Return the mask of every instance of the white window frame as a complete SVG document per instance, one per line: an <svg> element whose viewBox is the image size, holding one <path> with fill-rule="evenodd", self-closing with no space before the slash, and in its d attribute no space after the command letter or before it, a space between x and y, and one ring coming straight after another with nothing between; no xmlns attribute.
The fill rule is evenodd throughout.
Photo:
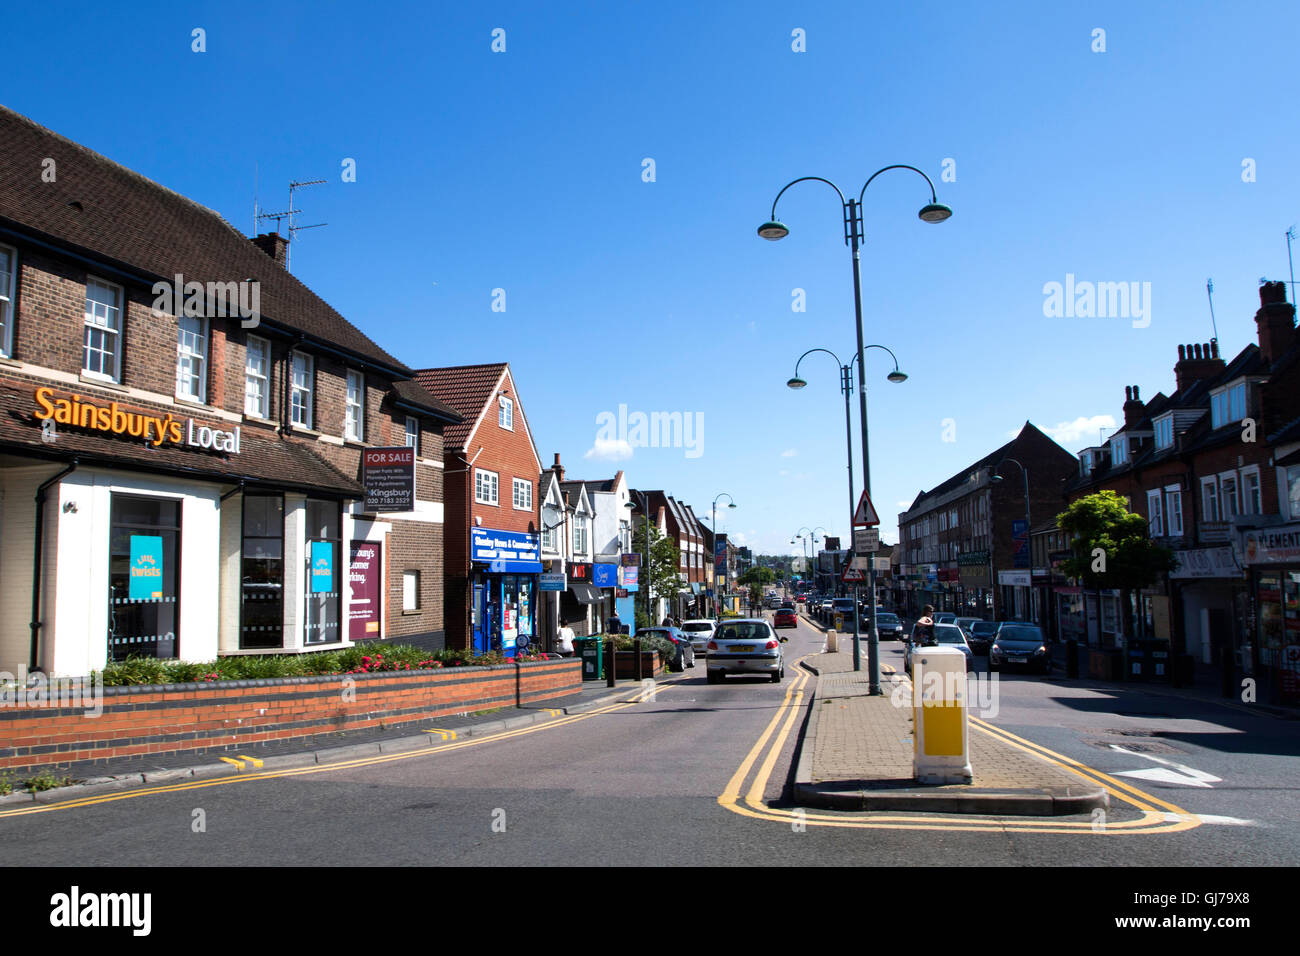
<svg viewBox="0 0 1300 956"><path fill-rule="evenodd" d="M513 400L507 396L499 396L498 423L501 428L513 431Z"/></svg>
<svg viewBox="0 0 1300 956"><path fill-rule="evenodd" d="M420 592L419 585L420 571L417 569L403 570L403 603L402 608L404 612L420 610Z"/></svg>
<svg viewBox="0 0 1300 956"><path fill-rule="evenodd" d="M532 512L532 482L517 477L512 479L512 505L515 510Z"/></svg>
<svg viewBox="0 0 1300 956"><path fill-rule="evenodd" d="M345 381L345 410L344 439L355 442L365 442L365 402L366 390L364 373L354 370L347 370Z"/></svg>
<svg viewBox="0 0 1300 956"><path fill-rule="evenodd" d="M1120 465L1128 462L1128 441L1127 437L1120 437L1118 440L1114 439L1110 442L1112 465Z"/></svg>
<svg viewBox="0 0 1300 956"><path fill-rule="evenodd" d="M270 412L271 370L271 346L269 340L256 336L249 335L245 345L245 415L269 420ZM261 353L261 371L256 371L250 367L250 358L256 353ZM260 403L249 387L258 382L261 388ZM250 399L252 399L252 409L250 412Z"/></svg>
<svg viewBox="0 0 1300 956"><path fill-rule="evenodd" d="M480 469L475 469L475 499L476 503L492 505L499 505L499 477L498 473Z"/></svg>
<svg viewBox="0 0 1300 956"><path fill-rule="evenodd" d="M17 293L18 275L17 265L18 259L17 249L0 244L0 252L10 257L8 271L0 270L0 356L7 358L12 356L13 325L16 312L14 305Z"/></svg>
<svg viewBox="0 0 1300 956"><path fill-rule="evenodd" d="M1221 521L1228 522L1241 513L1240 490L1240 482L1237 472L1233 470L1218 474ZM1229 495L1229 482L1231 489L1231 499ZM1231 510L1227 507L1231 500Z"/></svg>
<svg viewBox="0 0 1300 956"><path fill-rule="evenodd" d="M208 319L199 316L182 315L177 316L178 335L177 344L176 397L186 400L201 403L206 403L206 381L208 344L210 340ZM185 327L187 322L197 322L198 334L188 331ZM192 391L187 387L197 377L198 389ZM187 348L187 337L192 344L196 339L199 344L197 352L191 343ZM192 367L197 363L197 371Z"/></svg>
<svg viewBox="0 0 1300 956"><path fill-rule="evenodd" d="M1240 487L1242 514L1258 515L1263 513L1262 482L1259 465L1254 465L1241 469L1240 474L1241 478Z"/></svg>
<svg viewBox="0 0 1300 956"><path fill-rule="evenodd" d="M404 428L404 438L405 446L414 448L416 456L419 457L419 445L420 431L419 422L417 418L413 416L406 416Z"/></svg>
<svg viewBox="0 0 1300 956"><path fill-rule="evenodd" d="M1174 443L1173 424L1173 415L1169 414L1158 419L1153 423L1154 428L1153 441L1156 449L1160 450L1171 447ZM1161 442L1162 437L1168 438L1165 442Z"/></svg>
<svg viewBox="0 0 1300 956"><path fill-rule="evenodd" d="M1219 497L1218 480L1217 475L1200 479L1202 512L1202 522L1213 523L1222 522Z"/></svg>
<svg viewBox="0 0 1300 956"><path fill-rule="evenodd" d="M1184 533L1184 526L1182 506L1182 488L1178 485L1165 486L1166 509L1167 515L1167 535L1173 537L1181 537Z"/></svg>
<svg viewBox="0 0 1300 956"><path fill-rule="evenodd" d="M1163 504L1163 497L1160 489L1146 491L1147 501L1149 532L1149 537L1155 538L1164 536Z"/></svg>
<svg viewBox="0 0 1300 956"><path fill-rule="evenodd" d="M575 555L587 553L587 535L588 531L587 526L587 516L583 515L575 515L573 525L573 548Z"/></svg>
<svg viewBox="0 0 1300 956"><path fill-rule="evenodd" d="M1300 465L1292 465L1287 468L1284 477L1286 484L1285 491L1289 507L1289 518L1294 519L1300 518Z"/></svg>
<svg viewBox="0 0 1300 956"><path fill-rule="evenodd" d="M119 383L123 347L122 342L124 299L122 287L88 275L86 282L86 301L87 311L83 319L84 330L82 374L89 378ZM90 336L94 330L104 334L105 340L114 342L111 352L113 370L111 375L89 368ZM91 302L90 293L92 285L113 291L114 303L110 307L116 316L105 316L105 322L98 321L99 315L90 311ZM96 349L99 353L110 354L108 349ZM109 334L114 338L108 339Z"/></svg>
<svg viewBox="0 0 1300 956"><path fill-rule="evenodd" d="M306 353L294 351L290 353L289 367L291 395L290 417L293 425L307 429L313 429L314 415L314 357ZM305 363L305 376L306 384L301 386L296 382L297 374L296 365L300 359Z"/></svg>

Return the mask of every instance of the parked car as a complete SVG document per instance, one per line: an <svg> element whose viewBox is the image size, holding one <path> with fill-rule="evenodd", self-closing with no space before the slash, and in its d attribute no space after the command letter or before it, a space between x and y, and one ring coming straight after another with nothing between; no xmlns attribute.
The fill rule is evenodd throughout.
<svg viewBox="0 0 1300 956"><path fill-rule="evenodd" d="M935 646L955 646L964 653L966 658L966 670L969 672L974 670L973 654L961 629L954 624L945 624L935 623L933 627ZM912 654L925 649L918 643L918 629L921 625L914 625L911 635L904 650L904 668L908 676L912 674Z"/></svg>
<svg viewBox="0 0 1300 956"><path fill-rule="evenodd" d="M1023 667L1045 674L1049 672L1051 665L1050 655L1045 646L1042 629L1035 625L1019 622L1003 622L989 650L989 671L994 672L1007 667Z"/></svg>
<svg viewBox="0 0 1300 956"><path fill-rule="evenodd" d="M965 631L969 639L971 628L974 623L981 622L981 618L970 616L965 617L957 617L954 623Z"/></svg>
<svg viewBox="0 0 1300 956"><path fill-rule="evenodd" d="M1002 622L993 622L977 620L970 627L968 631L968 641L974 653L987 655L992 644L1002 626Z"/></svg>
<svg viewBox="0 0 1300 956"><path fill-rule="evenodd" d="M773 628L792 627L797 628L798 624L796 612L792 609L788 608L782 608L777 610L774 616L773 624Z"/></svg>
<svg viewBox="0 0 1300 956"><path fill-rule="evenodd" d="M784 675L784 663L781 645L787 638L778 638L770 624L760 619L735 619L721 622L707 646L706 669L708 683L719 683L729 674L768 674L773 682L780 682Z"/></svg>
<svg viewBox="0 0 1300 956"><path fill-rule="evenodd" d="M835 614L843 614L845 627L851 627L855 608L855 601L851 598L834 598L832 602L830 614L832 622Z"/></svg>
<svg viewBox="0 0 1300 956"><path fill-rule="evenodd" d="M932 616L935 624L955 624L958 616L952 612L937 612Z"/></svg>
<svg viewBox="0 0 1300 956"><path fill-rule="evenodd" d="M636 633L636 638L660 637L669 641L676 647L676 653L668 662L668 670L680 672L687 668L693 668L695 664L695 656L692 643L683 632L674 627L656 627L639 629Z"/></svg>
<svg viewBox="0 0 1300 956"><path fill-rule="evenodd" d="M683 621L679 630L689 639L697 656L706 654L708 640L710 639L715 628L715 622L710 619L693 619Z"/></svg>
<svg viewBox="0 0 1300 956"><path fill-rule="evenodd" d="M902 621L894 613L877 611L877 631L878 639L895 639L900 641L904 640L904 629Z"/></svg>

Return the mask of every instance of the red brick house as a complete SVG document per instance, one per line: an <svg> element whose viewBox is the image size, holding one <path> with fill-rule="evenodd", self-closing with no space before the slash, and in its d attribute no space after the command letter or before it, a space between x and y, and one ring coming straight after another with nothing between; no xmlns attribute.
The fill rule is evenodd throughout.
<svg viewBox="0 0 1300 956"><path fill-rule="evenodd" d="M542 572L537 486L542 465L508 362L419 370L414 381L461 417L461 422L448 425L444 435L444 498L446 506L445 567L447 646L478 651L497 649L509 656L538 641L537 610L540 596L538 575Z"/></svg>

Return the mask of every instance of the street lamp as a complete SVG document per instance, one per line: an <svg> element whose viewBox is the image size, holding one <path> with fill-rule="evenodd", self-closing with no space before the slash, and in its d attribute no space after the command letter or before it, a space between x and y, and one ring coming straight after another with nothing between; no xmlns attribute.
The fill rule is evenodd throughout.
<svg viewBox="0 0 1300 956"><path fill-rule="evenodd" d="M719 493L712 501L712 528L714 539L714 601L715 621L720 621L720 598L722 591L719 585L717 570L717 533L716 510L718 500L726 496L729 500L728 508L733 509L737 507L732 497L727 493ZM727 571L726 573L725 550L724 557L722 583L725 584Z"/></svg>
<svg viewBox="0 0 1300 956"><path fill-rule="evenodd" d="M1024 481L1025 509L1025 540L1027 563L1032 570L1032 557L1028 554L1031 542L1030 529L1032 527L1030 519L1030 501L1028 475L1027 468L1015 458L1005 457L994 466L990 479L990 483L1000 483L1004 477L997 473L1003 462L1012 462L1020 468ZM1033 593L1031 588L1029 593Z"/></svg>
<svg viewBox="0 0 1300 956"><path fill-rule="evenodd" d="M933 183L925 173L912 165L894 164L880 169L868 178L856 199L846 199L842 191L832 181L819 177L803 177L786 184L774 199L769 220L757 229L759 237L774 241L789 235L789 228L776 219L776 206L784 192L797 183L810 180L822 182L834 189L841 202L846 244L851 248L857 342L857 355L864 351L861 296L860 244L865 235L861 207L865 191L878 176L893 169L908 169L926 180L931 192L931 200L919 210L918 217L926 223L939 223L951 217L952 209L938 202ZM869 570L870 602L869 621L870 695L880 695L878 636L876 632L875 569L873 560ZM864 490L870 495L870 477L864 363L859 360L858 377L862 446Z"/></svg>
<svg viewBox="0 0 1300 956"><path fill-rule="evenodd" d="M852 363L859 361L860 356L856 353L848 364L843 363L836 354L827 349L818 348L805 351L796 362L795 374L787 383L788 387L797 390L804 388L807 384L799 375L799 366L806 356L815 352L822 352L832 357L840 367L841 389L844 396L848 482L849 526L851 536L855 505L853 481L853 460L851 440L851 420L850 397L853 391L852 376ZM855 599L853 621L853 671L861 671L860 636L860 627L858 603ZM889 381L896 383L906 381L907 375L899 370L895 355L895 368L887 377ZM884 346L871 345L866 348L881 348L893 355L892 351ZM871 599L874 605L874 592Z"/></svg>

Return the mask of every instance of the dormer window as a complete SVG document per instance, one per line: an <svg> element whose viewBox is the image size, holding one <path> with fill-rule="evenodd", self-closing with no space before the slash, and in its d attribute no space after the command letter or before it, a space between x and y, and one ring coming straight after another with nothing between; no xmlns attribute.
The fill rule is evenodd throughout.
<svg viewBox="0 0 1300 956"><path fill-rule="evenodd" d="M1128 459L1128 439L1125 435L1112 440L1110 444L1112 457L1112 464L1117 466L1127 463Z"/></svg>
<svg viewBox="0 0 1300 956"><path fill-rule="evenodd" d="M1093 459L1091 451L1085 451L1080 453L1079 457L1080 463L1080 476L1087 477L1090 473L1093 466Z"/></svg>
<svg viewBox="0 0 1300 956"><path fill-rule="evenodd" d="M1155 421L1154 426L1154 440L1156 449L1163 449L1171 447L1174 441L1173 428L1173 416L1171 414Z"/></svg>
<svg viewBox="0 0 1300 956"><path fill-rule="evenodd" d="M1211 394L1211 407L1212 427L1217 428L1230 423L1237 422L1246 417L1246 384L1243 380Z"/></svg>

